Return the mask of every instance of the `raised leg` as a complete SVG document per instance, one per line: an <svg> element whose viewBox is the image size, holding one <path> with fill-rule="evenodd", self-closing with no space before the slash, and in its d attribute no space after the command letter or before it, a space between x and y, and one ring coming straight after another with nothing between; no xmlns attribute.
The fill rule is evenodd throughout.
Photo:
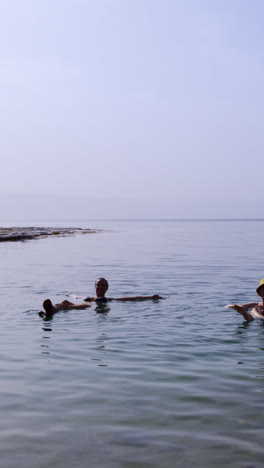
<svg viewBox="0 0 264 468"><path fill-rule="evenodd" d="M50 299L46 299L43 303L43 307L47 315L50 315L55 313L59 310L55 307L54 307Z"/></svg>

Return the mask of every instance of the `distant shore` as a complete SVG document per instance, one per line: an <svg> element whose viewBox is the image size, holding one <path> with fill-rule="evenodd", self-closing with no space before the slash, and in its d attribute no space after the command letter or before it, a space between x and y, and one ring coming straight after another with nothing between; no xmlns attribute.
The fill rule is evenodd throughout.
<svg viewBox="0 0 264 468"><path fill-rule="evenodd" d="M60 237L73 236L79 234L92 234L102 232L102 230L93 229L71 228L67 228L41 227L0 227L0 242L5 242L24 241L28 240L39 239L49 237Z"/></svg>

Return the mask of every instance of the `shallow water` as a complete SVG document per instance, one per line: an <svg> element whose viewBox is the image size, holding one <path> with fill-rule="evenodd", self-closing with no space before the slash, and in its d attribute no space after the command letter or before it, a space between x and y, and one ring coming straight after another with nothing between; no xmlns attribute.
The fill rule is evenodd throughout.
<svg viewBox="0 0 264 468"><path fill-rule="evenodd" d="M255 289L264 272L260 256L264 225L262 221L167 221L131 222L81 221L75 222L45 223L49 225L75 226L107 229L104 233L62 238L52 238L0 245L0 269L1 311L0 345L1 399L0 441L1 467L40 468L91 467L95 468L206 467L262 467L264 454L263 442L264 378L264 324L259 321L247 324L239 314L223 307L226 303L255 301ZM105 307L59 313L51 320L43 320L37 314L45 298L49 297L55 302L65 299L65 294L92 295L94 279L104 275L110 282L109 296L161 293L166 300L132 303L110 303ZM2 226L23 224L3 221ZM24 225L39 224L25 221Z"/></svg>

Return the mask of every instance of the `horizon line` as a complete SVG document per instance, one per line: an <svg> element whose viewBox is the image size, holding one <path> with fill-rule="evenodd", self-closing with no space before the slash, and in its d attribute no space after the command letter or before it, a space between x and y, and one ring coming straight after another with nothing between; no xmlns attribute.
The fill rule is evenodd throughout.
<svg viewBox="0 0 264 468"><path fill-rule="evenodd" d="M29 221L40 222L38 221L45 222L49 221L54 222L54 221L63 222L70 222L68 221L77 222L104 221L147 221L145 222L152 221L168 221L166 222L173 221L216 221L214 222L222 221L226 222L235 221L264 221L264 218L85 218L87 219L81 218L65 218L61 219L55 218L42 218L44 219L36 218L6 218L4 219L0 219L0 223L7 221L9 222L12 221L24 222Z"/></svg>

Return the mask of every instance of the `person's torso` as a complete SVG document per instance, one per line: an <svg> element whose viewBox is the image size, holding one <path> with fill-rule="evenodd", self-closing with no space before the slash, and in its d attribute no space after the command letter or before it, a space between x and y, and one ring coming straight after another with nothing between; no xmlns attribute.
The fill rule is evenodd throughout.
<svg viewBox="0 0 264 468"><path fill-rule="evenodd" d="M261 303L259 304L258 304L252 309L250 313L251 313L252 317L256 319L264 319L264 311L263 304Z"/></svg>

